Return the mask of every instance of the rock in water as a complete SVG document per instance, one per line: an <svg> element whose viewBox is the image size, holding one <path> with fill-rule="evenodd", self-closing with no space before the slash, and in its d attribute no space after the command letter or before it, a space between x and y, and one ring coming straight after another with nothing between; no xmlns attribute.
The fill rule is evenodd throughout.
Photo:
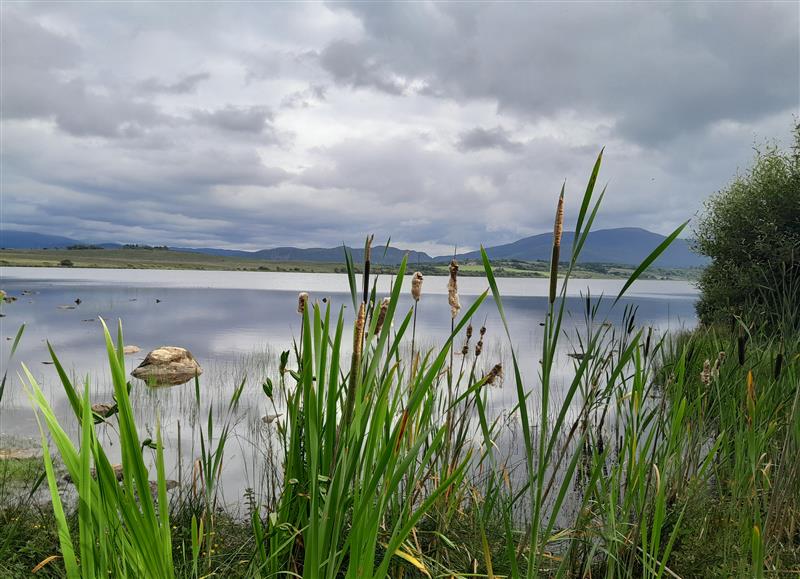
<svg viewBox="0 0 800 579"><path fill-rule="evenodd" d="M91 410L96 414L104 418L107 418L113 415L117 410L117 405L112 403L97 403L91 405Z"/></svg>
<svg viewBox="0 0 800 579"><path fill-rule="evenodd" d="M126 355L130 355L136 353L140 351L139 347L135 345L125 345L123 349L123 353Z"/></svg>
<svg viewBox="0 0 800 579"><path fill-rule="evenodd" d="M181 347L167 346L162 346L148 353L143 362L131 372L132 376L140 379L153 386L172 385L182 384L202 374L202 369L189 351Z"/></svg>
<svg viewBox="0 0 800 579"><path fill-rule="evenodd" d="M278 413L276 414L269 414L262 417L262 422L265 424L270 424L273 422L282 415L282 413Z"/></svg>

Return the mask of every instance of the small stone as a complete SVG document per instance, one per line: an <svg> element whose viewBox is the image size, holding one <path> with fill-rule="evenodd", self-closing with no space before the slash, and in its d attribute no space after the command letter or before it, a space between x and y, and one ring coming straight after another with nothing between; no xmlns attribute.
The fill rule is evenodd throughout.
<svg viewBox="0 0 800 579"><path fill-rule="evenodd" d="M278 413L276 414L269 414L262 417L262 422L266 424L270 424L273 422L282 415L282 413Z"/></svg>
<svg viewBox="0 0 800 579"><path fill-rule="evenodd" d="M140 351L140 347L139 347L135 345L127 345L123 347L123 352L125 355L129 355L137 353Z"/></svg>
<svg viewBox="0 0 800 579"><path fill-rule="evenodd" d="M96 403L91 406L92 412L104 418L106 418L114 414L117 408L116 404L106 403Z"/></svg>

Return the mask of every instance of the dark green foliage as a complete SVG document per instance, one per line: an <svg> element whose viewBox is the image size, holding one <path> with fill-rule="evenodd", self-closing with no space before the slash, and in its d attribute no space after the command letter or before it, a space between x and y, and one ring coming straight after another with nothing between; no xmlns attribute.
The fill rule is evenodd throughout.
<svg viewBox="0 0 800 579"><path fill-rule="evenodd" d="M713 260L700 279L702 297L698 304L698 313L703 323L728 322L746 312L753 312L758 320L774 325L784 320L775 318L787 314L785 297L798 290L800 247L800 122L794 128L794 143L791 151L783 151L772 145L757 153L753 166L743 175L738 176L728 187L709 199L696 230L695 250ZM760 317L766 314L770 317L766 320ZM796 308L793 317L797 318Z"/></svg>

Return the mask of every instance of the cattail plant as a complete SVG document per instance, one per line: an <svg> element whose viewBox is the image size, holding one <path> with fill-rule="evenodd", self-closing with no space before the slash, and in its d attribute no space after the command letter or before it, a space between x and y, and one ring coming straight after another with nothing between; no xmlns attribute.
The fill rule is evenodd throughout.
<svg viewBox="0 0 800 579"><path fill-rule="evenodd" d="M414 301L413 319L412 326L411 355L411 364L412 364L410 376L413 380L416 365L415 356L415 348L416 326L417 312L421 295L423 279L421 272L417 271L412 275L411 294Z"/></svg>
<svg viewBox="0 0 800 579"><path fill-rule="evenodd" d="M502 381L503 375L503 371L502 364L498 363L492 368L485 378L485 383L488 385L493 386L497 384Z"/></svg>
<svg viewBox="0 0 800 579"><path fill-rule="evenodd" d="M701 382L704 386L708 386L711 382L712 373L710 360L706 359L703 365L703 369L700 374L700 378Z"/></svg>
<svg viewBox="0 0 800 579"><path fill-rule="evenodd" d="M376 322L375 335L379 335L382 329L390 302L390 297L384 297L381 302L379 310L378 317Z"/></svg>
<svg viewBox="0 0 800 579"><path fill-rule="evenodd" d="M306 309L309 298L309 294L306 292L301 292L298 296L298 300L297 313L302 316Z"/></svg>
<svg viewBox="0 0 800 579"><path fill-rule="evenodd" d="M563 186L558 202L555 220L551 261L549 301L552 305L555 301L557 286L558 266L560 255L561 240L563 231L564 209L564 189Z"/></svg>
<svg viewBox="0 0 800 579"><path fill-rule="evenodd" d="M413 274L412 278L411 287L411 295L415 302L419 302L421 295L423 279L422 273L418 271Z"/></svg>
<svg viewBox="0 0 800 579"><path fill-rule="evenodd" d="M457 278L459 267L455 258L454 257L449 266L448 298L448 302L451 309L451 318L455 320L461 307L458 293Z"/></svg>
<svg viewBox="0 0 800 579"><path fill-rule="evenodd" d="M483 346L483 339L486 332L485 326L481 326L479 333L479 340L475 347L475 356L476 358L480 356L482 352Z"/></svg>

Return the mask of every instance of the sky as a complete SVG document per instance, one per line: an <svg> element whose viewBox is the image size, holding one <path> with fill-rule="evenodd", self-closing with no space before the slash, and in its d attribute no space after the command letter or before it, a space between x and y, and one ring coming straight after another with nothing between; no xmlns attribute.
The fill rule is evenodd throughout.
<svg viewBox="0 0 800 579"><path fill-rule="evenodd" d="M605 146L600 184L609 186L594 228L640 227L666 234L702 209L703 202L749 166L756 146L769 141L788 146L793 119L800 111L800 3L796 2L366 3L2 2L1 227L67 236L91 242L132 242L176 246L257 249L280 246L318 247L360 243L368 232L397 246L438 254L496 244L551 230L558 191L566 180L567 224L573 223L594 159Z"/></svg>

